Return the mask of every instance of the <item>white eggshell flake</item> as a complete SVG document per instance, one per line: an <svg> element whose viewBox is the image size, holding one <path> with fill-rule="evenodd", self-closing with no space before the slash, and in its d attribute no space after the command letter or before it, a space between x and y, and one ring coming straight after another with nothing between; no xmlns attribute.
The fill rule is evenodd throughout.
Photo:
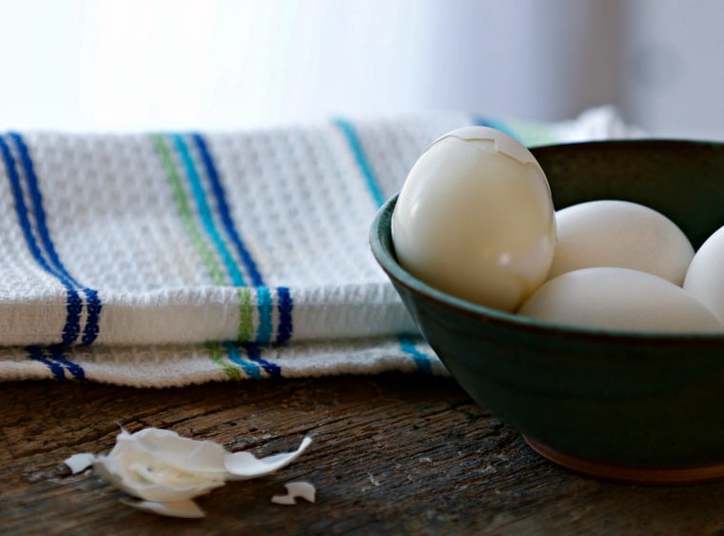
<svg viewBox="0 0 724 536"><path fill-rule="evenodd" d="M556 238L554 213L550 190L545 175L531 153L517 141L497 130L481 127L467 127L447 134L436 141L424 152L410 172L399 196L392 220L392 235L397 257L403 267L432 286L468 300L498 309L512 311L546 279L553 257Z"/></svg>
<svg viewBox="0 0 724 536"><path fill-rule="evenodd" d="M724 226L709 237L696 253L689 267L684 284L684 289L700 300L705 305L724 323Z"/></svg>
<svg viewBox="0 0 724 536"><path fill-rule="evenodd" d="M722 325L704 305L683 289L657 276L629 269L601 267L584 269L568 272L547 282L524 303L518 313L522 315L558 324L622 331L673 333L709 333L722 331Z"/></svg>
<svg viewBox="0 0 724 536"><path fill-rule="evenodd" d="M282 505L296 505L296 498L301 498L311 503L314 503L316 499L316 489L314 485L308 482L303 481L291 482L284 484L287 491L287 495L276 495L271 498L271 503Z"/></svg>
<svg viewBox="0 0 724 536"><path fill-rule="evenodd" d="M95 460L96 456L91 453L79 453L71 456L65 460L64 459L64 464L69 467L72 473L75 474L79 473L92 466Z"/></svg>
<svg viewBox="0 0 724 536"><path fill-rule="evenodd" d="M92 465L99 476L112 485L132 496L142 500L127 503L136 508L163 515L179 517L203 517L204 513L191 500L224 485L226 481L249 479L263 476L280 469L297 459L311 445L312 439L306 436L294 452L282 453L259 459L249 452L230 453L217 443L210 441L201 441L184 438L171 431L154 428L148 428L132 434L124 430L117 436L115 445L107 455L79 454L70 457L65 462L75 474Z"/></svg>
<svg viewBox="0 0 724 536"><path fill-rule="evenodd" d="M152 502L170 502L186 500L205 494L216 488L224 485L225 476L222 464L222 471L218 473L194 472L192 468L186 469L178 467L176 456L177 452L171 451L168 455L158 448L148 448L152 444L155 431L151 434L133 434L123 431L118 435L115 446L108 455L96 457L94 468L101 478L130 495ZM189 443L189 449L194 447Z"/></svg>
<svg viewBox="0 0 724 536"><path fill-rule="evenodd" d="M137 509L156 514L169 517L174 517L192 519L196 519L205 517L205 513L195 502L191 500L171 502L133 501L129 500L121 500L122 503Z"/></svg>
<svg viewBox="0 0 724 536"><path fill-rule="evenodd" d="M550 279L567 272L588 267L616 267L633 269L656 275L680 286L683 281L694 251L687 237L670 219L653 209L631 202L611 200L602 200L577 204L558 211L556 215L558 240L549 276Z"/></svg>
<svg viewBox="0 0 724 536"><path fill-rule="evenodd" d="M227 454L224 459L224 464L229 476L228 479L239 480L261 477L272 473L288 465L300 456L308 448L312 441L310 437L305 437L296 451L285 453L280 453L267 457L259 459L249 452L239 452L231 454Z"/></svg>

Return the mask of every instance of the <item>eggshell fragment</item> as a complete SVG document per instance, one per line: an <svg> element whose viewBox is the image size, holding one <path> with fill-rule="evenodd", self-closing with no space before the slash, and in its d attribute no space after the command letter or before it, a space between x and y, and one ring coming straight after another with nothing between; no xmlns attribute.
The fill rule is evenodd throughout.
<svg viewBox="0 0 724 536"><path fill-rule="evenodd" d="M64 461L65 465L66 465L70 468L72 473L75 474L79 473L92 466L92 465L96 458L94 454L90 453L79 453L71 456Z"/></svg>
<svg viewBox="0 0 724 536"><path fill-rule="evenodd" d="M312 441L310 437L305 437L296 451L285 453L280 453L267 457L259 459L252 454L244 451L225 455L224 462L225 467L228 472L228 478L232 480L240 480L264 476L280 469L291 463L300 456L308 448Z"/></svg>
<svg viewBox="0 0 724 536"><path fill-rule="evenodd" d="M134 501L126 500L121 500L122 503L137 509L156 514L171 517L194 519L205 517L205 513L194 501L190 500L170 502Z"/></svg>
<svg viewBox="0 0 724 536"><path fill-rule="evenodd" d="M227 453L226 449L216 442L205 440L197 440L181 437L175 432L169 430L154 428L147 428L136 432L133 436L139 446L151 453L163 453L164 462L170 466L186 471L196 473L205 473L211 475L223 475L226 471L224 464L224 457Z"/></svg>
<svg viewBox="0 0 724 536"><path fill-rule="evenodd" d="M311 443L311 438L305 437L297 450L290 453L282 453L260 459L247 452L228 453L220 444L209 441L199 441L181 437L174 432L155 428L148 428L132 434L123 430L117 437L116 444L109 454L95 457L93 466L102 478L130 495L152 502L174 502L186 500L205 494L218 487L223 486L226 480L236 480L260 477L282 468L292 462L304 452Z"/></svg>
<svg viewBox="0 0 724 536"><path fill-rule="evenodd" d="M656 275L680 286L683 282L688 267L694 254L693 248L687 237L672 221L662 214L642 205L625 201L603 200L578 204L557 211L556 215L558 240L549 276L550 280L566 272L589 267L617 267L633 269Z"/></svg>
<svg viewBox="0 0 724 536"><path fill-rule="evenodd" d="M705 305L724 323L724 226L709 237L696 253L689 267L684 284L684 289L700 300Z"/></svg>
<svg viewBox="0 0 724 536"><path fill-rule="evenodd" d="M527 300L519 310L518 314L558 324L624 331L687 333L722 332L723 326L711 312L694 297L681 288L657 276L629 269L601 267L584 269L568 272L547 282Z"/></svg>
<svg viewBox="0 0 724 536"><path fill-rule="evenodd" d="M207 493L216 488L224 485L224 473L196 473L191 470L183 469L168 463L164 452L147 448L153 434L144 435L145 441L139 439L137 435L123 431L117 437L116 444L109 454L96 457L93 467L101 478L130 495L152 502L174 502L190 499ZM168 458L175 462L173 454Z"/></svg>
<svg viewBox="0 0 724 536"><path fill-rule="evenodd" d="M497 130L481 127L467 127L450 132L433 143L419 158L405 181L393 214L391 230L397 258L404 268L430 285L465 299L498 309L512 311L545 280L553 257L555 242L555 221L550 190L545 175L530 151L515 140Z"/></svg>
<svg viewBox="0 0 724 536"><path fill-rule="evenodd" d="M284 484L287 491L287 495L276 495L271 498L271 503L282 505L296 505L296 498L302 498L311 503L314 503L316 499L316 489L314 485L308 482L302 481L297 482L291 482Z"/></svg>
<svg viewBox="0 0 724 536"><path fill-rule="evenodd" d="M305 437L297 450L259 459L247 452L229 453L220 445L212 441L201 441L184 438L171 431L154 428L147 428L132 434L122 430L118 435L114 447L107 455L79 454L70 457L65 462L73 472L79 472L92 465L99 476L112 485L132 496L143 500L126 502L133 507L162 515L195 518L204 516L203 511L190 500L223 485L228 480L241 480L263 476L282 468L295 460L308 448L312 441L310 437ZM302 486L301 490L293 488L308 497L309 490Z"/></svg>

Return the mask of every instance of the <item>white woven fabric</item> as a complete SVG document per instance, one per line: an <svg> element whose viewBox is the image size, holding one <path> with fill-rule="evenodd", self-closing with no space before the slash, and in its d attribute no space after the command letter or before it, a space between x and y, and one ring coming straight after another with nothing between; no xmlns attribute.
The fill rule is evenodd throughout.
<svg viewBox="0 0 724 536"><path fill-rule="evenodd" d="M392 287L371 256L367 242L368 229L380 201L396 192L418 155L434 139L448 130L483 120L467 114L447 113L390 120L358 121L339 120L314 127L208 134L75 135L51 133L3 134L0 143L0 380L40 378L83 379L139 386L168 386L215 380L411 370L444 374L444 369L426 344L410 336L416 331ZM597 110L574 121L548 126L510 122L493 124L515 131L525 143L600 138L627 133L611 110Z"/></svg>

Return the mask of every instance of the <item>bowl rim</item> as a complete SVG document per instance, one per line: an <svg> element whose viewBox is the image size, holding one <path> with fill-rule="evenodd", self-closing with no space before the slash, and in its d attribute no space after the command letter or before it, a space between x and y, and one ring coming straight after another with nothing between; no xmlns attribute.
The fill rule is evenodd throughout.
<svg viewBox="0 0 724 536"><path fill-rule="evenodd" d="M489 323L503 327L550 335L558 335L570 338L594 339L607 342L618 341L630 344L638 342L670 344L675 343L705 343L724 343L724 328L722 333L667 333L644 331L627 331L591 328L580 326L574 326L539 320L494 309L454 296L431 286L414 276L400 265L392 251L385 247L382 237L387 236L391 245L391 219L399 194L395 194L380 207L371 225L369 236L370 247L375 258L382 268L393 282L407 288L416 295L439 304L463 314L476 317Z"/></svg>

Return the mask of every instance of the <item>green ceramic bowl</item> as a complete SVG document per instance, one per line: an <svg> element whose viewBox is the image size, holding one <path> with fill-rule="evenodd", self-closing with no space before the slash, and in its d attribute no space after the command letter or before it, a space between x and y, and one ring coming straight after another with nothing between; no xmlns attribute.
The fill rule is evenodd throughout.
<svg viewBox="0 0 724 536"><path fill-rule="evenodd" d="M559 463L590 474L646 482L675 482L724 477L724 335L687 335L616 332L550 324L483 307L434 289L404 270L396 260L390 232L391 218L397 198L393 198L382 207L371 228L371 248L382 268L386 271L425 338L461 386L478 402L521 431L535 450ZM648 140L575 143L532 149L549 179L556 209L595 199L622 199L640 203L666 214L687 234L695 248L724 223L724 143Z"/></svg>

